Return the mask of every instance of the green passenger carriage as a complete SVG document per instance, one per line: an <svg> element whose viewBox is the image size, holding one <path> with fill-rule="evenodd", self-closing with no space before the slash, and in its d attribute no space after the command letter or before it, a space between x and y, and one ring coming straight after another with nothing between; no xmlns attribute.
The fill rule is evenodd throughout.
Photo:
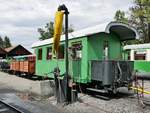
<svg viewBox="0 0 150 113"><path fill-rule="evenodd" d="M134 61L134 70L136 70L140 73L144 73L143 74L145 73L150 74L150 43L146 43L144 44L140 44L128 45L124 46L124 51L125 59L130 59L128 60Z"/></svg>
<svg viewBox="0 0 150 113"><path fill-rule="evenodd" d="M104 24L96 25L96 26L77 31L70 33L69 34L69 73L74 82L78 83L89 84L95 84L90 86L98 87L102 87L104 90L106 85L108 89L113 87L115 82L113 81L118 80L123 81L121 84L117 83L118 85L117 87L123 86L127 81L127 85L130 80L126 80L131 76L131 73L129 73L129 69L131 72L133 68L132 62L127 62L123 61L122 52L122 47L121 42L127 40L131 40L135 39L138 35L135 29L125 24L114 22L112 22L106 25ZM53 78L53 74L49 73L53 71L55 67L59 67L61 75L65 73L65 50L64 52L65 47L64 42L65 36L63 35L62 34L60 43L58 59L54 58L52 55L52 49L53 39L49 39L33 43L32 47L35 51L36 57L36 70L35 74L41 76L48 76L49 78ZM124 66L128 67L125 71ZM121 77L117 79L114 78L117 78L117 76ZM116 70L116 72L114 71L112 70Z"/></svg>

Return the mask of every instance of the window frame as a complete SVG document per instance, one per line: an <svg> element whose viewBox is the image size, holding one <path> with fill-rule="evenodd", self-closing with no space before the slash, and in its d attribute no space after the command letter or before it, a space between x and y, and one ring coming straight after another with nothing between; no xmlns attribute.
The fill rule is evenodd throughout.
<svg viewBox="0 0 150 113"><path fill-rule="evenodd" d="M61 44L59 47L58 58L58 59L62 60L65 59L65 44ZM62 50L63 48L62 57L60 57L60 55L61 47L63 47Z"/></svg>
<svg viewBox="0 0 150 113"><path fill-rule="evenodd" d="M42 60L43 49L41 48L39 48L38 51L38 60Z"/></svg>
<svg viewBox="0 0 150 113"><path fill-rule="evenodd" d="M52 47L50 46L46 48L46 60L52 60ZM51 57L49 59L49 53L51 53Z"/></svg>
<svg viewBox="0 0 150 113"><path fill-rule="evenodd" d="M72 42L71 47L75 47L78 45L80 46L80 48L76 48L73 52L73 48L72 49L72 59L75 60L79 59L77 60L82 59L82 52L83 50L82 41L75 41L77 42ZM77 51L81 51L81 58L79 57L77 57Z"/></svg>

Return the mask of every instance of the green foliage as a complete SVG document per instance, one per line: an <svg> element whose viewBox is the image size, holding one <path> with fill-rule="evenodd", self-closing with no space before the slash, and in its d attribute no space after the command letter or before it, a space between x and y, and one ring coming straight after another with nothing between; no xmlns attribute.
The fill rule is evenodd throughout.
<svg viewBox="0 0 150 113"><path fill-rule="evenodd" d="M7 48L12 46L10 40L6 35L4 38L4 48Z"/></svg>
<svg viewBox="0 0 150 113"><path fill-rule="evenodd" d="M3 39L0 35L0 47L2 48L6 48L11 47L11 43L9 37L5 36L4 39L3 41Z"/></svg>
<svg viewBox="0 0 150 113"><path fill-rule="evenodd" d="M122 43L124 46L127 45L138 44L143 43L143 40L139 39L134 39L136 40L130 40L122 42Z"/></svg>
<svg viewBox="0 0 150 113"><path fill-rule="evenodd" d="M119 22L128 23L130 25L134 26L138 31L140 35L140 39L135 41L130 41L124 42L127 44L148 43L150 42L150 38L149 34L150 34L148 31L149 31L148 29L148 25L150 22L150 0L133 0L134 2L133 6L130 8L129 9L130 13L129 18L126 18L126 16L124 12L125 11L122 11L118 10L115 15L114 19Z"/></svg>
<svg viewBox="0 0 150 113"><path fill-rule="evenodd" d="M116 11L116 13L114 19L118 22L127 23L128 21L128 20L125 16L125 12L120 10Z"/></svg>
<svg viewBox="0 0 150 113"><path fill-rule="evenodd" d="M54 31L54 23L52 22L48 23L47 23L45 27L44 26L44 30L43 28L38 28L38 31L40 34L39 40L42 40L47 39L53 37Z"/></svg>
<svg viewBox="0 0 150 113"><path fill-rule="evenodd" d="M0 37L0 48L3 48L3 40L1 36Z"/></svg>
<svg viewBox="0 0 150 113"><path fill-rule="evenodd" d="M150 23L150 0L134 0L134 6L130 8L131 14L129 20L131 25L135 26L139 32L141 36L141 40L142 39L144 43L149 43L150 41L150 37L148 35L148 23Z"/></svg>
<svg viewBox="0 0 150 113"><path fill-rule="evenodd" d="M53 37L54 33L54 22L50 21L50 23L47 23L44 28L38 28L38 31L40 35L39 40L43 40L48 39ZM68 29L68 31L69 33L74 31L73 27L71 24ZM65 33L64 26L63 26L62 30L62 34L64 34Z"/></svg>

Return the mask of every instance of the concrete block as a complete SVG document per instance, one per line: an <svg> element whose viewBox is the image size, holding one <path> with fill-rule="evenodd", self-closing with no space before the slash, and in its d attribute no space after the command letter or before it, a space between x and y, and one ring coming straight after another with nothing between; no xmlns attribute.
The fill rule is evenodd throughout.
<svg viewBox="0 0 150 113"><path fill-rule="evenodd" d="M53 80L46 80L42 81L38 81L31 83L31 90L30 88L29 92L42 96L53 96L54 94L55 88L55 84Z"/></svg>
<svg viewBox="0 0 150 113"><path fill-rule="evenodd" d="M44 81L41 81L40 85L41 87L41 95L43 95L48 96L46 95L50 96L53 96L54 94L55 88L55 84L53 80L48 80Z"/></svg>

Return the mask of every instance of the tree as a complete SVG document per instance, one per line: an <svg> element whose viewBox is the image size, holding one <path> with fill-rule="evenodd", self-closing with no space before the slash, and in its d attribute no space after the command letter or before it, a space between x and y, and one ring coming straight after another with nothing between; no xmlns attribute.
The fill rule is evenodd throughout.
<svg viewBox="0 0 150 113"><path fill-rule="evenodd" d="M11 43L9 37L5 36L4 39L4 41L3 45L4 43L4 48L6 48L11 47Z"/></svg>
<svg viewBox="0 0 150 113"><path fill-rule="evenodd" d="M2 37L0 35L0 48L3 48L3 42L4 44Z"/></svg>
<svg viewBox="0 0 150 113"><path fill-rule="evenodd" d="M115 14L115 18L114 16L115 21L119 22L126 23L128 22L128 18L125 17L125 12L120 10L117 10Z"/></svg>
<svg viewBox="0 0 150 113"><path fill-rule="evenodd" d="M39 40L43 40L48 39L53 37L54 33L54 22L50 21L50 23L47 23L44 28L38 28L38 31L40 35ZM68 31L69 33L74 31L73 27L71 24L68 29ZM65 33L64 29L64 25L62 29L62 34L64 34Z"/></svg>
<svg viewBox="0 0 150 113"><path fill-rule="evenodd" d="M150 42L150 37L147 35L149 34L148 31L148 26L150 22L150 0L134 0L134 6L130 8L131 14L129 20L130 24L137 28L137 30L138 30L143 41L143 43L147 43Z"/></svg>
<svg viewBox="0 0 150 113"><path fill-rule="evenodd" d="M54 23L50 21L50 23L47 23L45 27L44 26L44 30L43 28L38 28L38 33L39 31L40 35L39 39L42 40L47 39L53 37L54 31Z"/></svg>
<svg viewBox="0 0 150 113"><path fill-rule="evenodd" d="M115 21L127 24L129 24L129 20L126 16L124 11L118 10L117 10L114 17ZM124 45L137 44L142 42L138 39L134 40L130 40L122 42L123 46Z"/></svg>
<svg viewBox="0 0 150 113"><path fill-rule="evenodd" d="M139 43L146 43L150 42L150 29L149 31L150 25L150 0L132 0L134 1L134 5L130 8L129 9L130 13L129 18L126 18L125 15L124 11L122 11L118 10L115 15L114 19L119 22L128 23L130 25L135 27L138 31L140 35L140 39L135 41L129 41L125 42L128 44Z"/></svg>
<svg viewBox="0 0 150 113"><path fill-rule="evenodd" d="M69 34L70 33L74 31L74 28L72 24L71 24L68 29Z"/></svg>

